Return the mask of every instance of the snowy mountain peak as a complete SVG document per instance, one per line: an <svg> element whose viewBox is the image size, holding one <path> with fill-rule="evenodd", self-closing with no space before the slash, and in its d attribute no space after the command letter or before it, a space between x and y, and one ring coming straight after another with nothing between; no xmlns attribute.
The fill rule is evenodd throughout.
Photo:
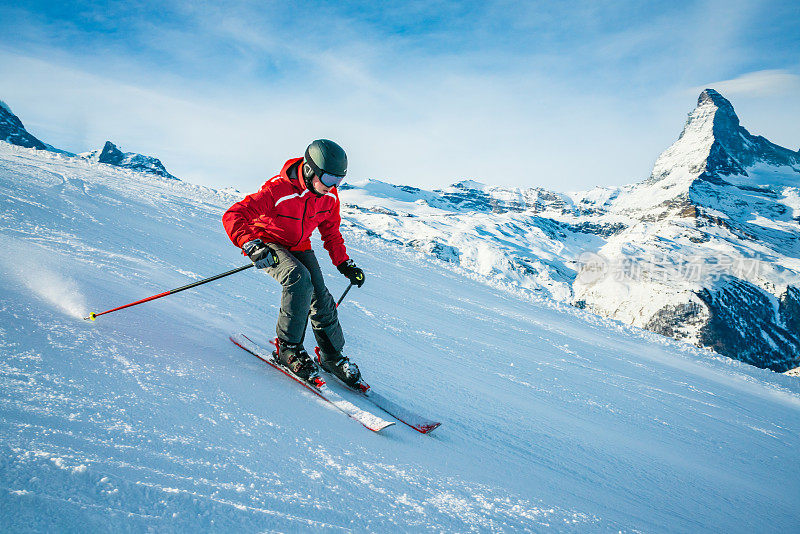
<svg viewBox="0 0 800 534"><path fill-rule="evenodd" d="M694 215L694 205L704 204L705 200L696 194L698 187L724 186L733 181L744 187L768 188L774 185L798 185L764 181L763 166L785 168L779 173L771 173L775 181L788 175L800 178L800 151L794 152L770 142L763 137L750 134L741 124L731 103L714 89L705 89L698 98L697 105L689 114L685 125L677 141L659 156L649 179L635 186L630 194L621 196L615 206L617 211L628 213L647 211L650 218L659 219L664 217ZM741 178L750 178L746 184Z"/></svg>
<svg viewBox="0 0 800 534"><path fill-rule="evenodd" d="M707 88L702 92L698 98L697 107L706 106L713 106L717 108L717 112L715 118L722 118L727 119L733 122L737 125L739 124L739 120L731 103L717 91L713 89Z"/></svg>
<svg viewBox="0 0 800 534"><path fill-rule="evenodd" d="M82 154L83 157L90 160L146 173L153 174L167 178L177 180L177 178L168 172L160 160L154 157L131 152L127 153L121 151L115 144L107 140L102 150Z"/></svg>
<svg viewBox="0 0 800 534"><path fill-rule="evenodd" d="M712 134L716 144L711 149L707 167L707 171L717 176L737 174L748 176L745 168L761 162L773 165L800 165L800 152L794 152L770 142L761 136L753 136L742 126L730 102L713 89L705 89L698 99L698 109L702 107L713 108Z"/></svg>
<svg viewBox="0 0 800 534"><path fill-rule="evenodd" d="M8 105L4 102L0 100L0 141L5 141L12 144L28 148L35 148L41 150L46 150L47 146L34 136L27 131L19 118L13 113Z"/></svg>
<svg viewBox="0 0 800 534"><path fill-rule="evenodd" d="M746 169L760 162L777 166L787 166L800 165L800 151L795 152L775 144L760 136L753 136L742 126L730 102L713 89L705 89L699 98L697 108L693 111L687 124L687 129L694 116L712 115L712 120L703 126L711 128L705 134L713 137L714 143L711 147L706 167L709 177L714 178L730 175L739 175L748 176Z"/></svg>

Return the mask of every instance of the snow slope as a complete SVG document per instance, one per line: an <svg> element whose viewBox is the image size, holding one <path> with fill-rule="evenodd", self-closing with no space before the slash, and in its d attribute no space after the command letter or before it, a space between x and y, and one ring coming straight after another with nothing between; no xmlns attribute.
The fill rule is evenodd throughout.
<svg viewBox="0 0 800 534"><path fill-rule="evenodd" d="M800 523L800 388L796 379L756 368L555 303L491 287L464 269L353 230L357 223L349 219L345 234L350 253L368 274L364 288L351 291L340 309L350 353L375 389L443 420L443 426L427 437L401 425L373 435L227 341L234 330L270 337L278 303L278 287L268 276L251 270L202 287L86 322L81 317L241 265L244 261L221 230L220 215L236 198L182 182L0 143L0 385L0 531L375 531L657 531L790 532ZM321 253L320 258L332 291L338 295L346 283Z"/></svg>

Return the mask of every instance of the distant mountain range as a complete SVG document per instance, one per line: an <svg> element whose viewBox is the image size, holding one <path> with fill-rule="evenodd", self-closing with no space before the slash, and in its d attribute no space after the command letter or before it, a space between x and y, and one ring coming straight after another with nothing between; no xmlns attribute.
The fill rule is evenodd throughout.
<svg viewBox="0 0 800 534"><path fill-rule="evenodd" d="M441 191L427 191L373 181L342 186L340 196L347 205L345 223L354 230L429 253L493 280L519 287L643 328L715 350L722 354L781 372L800 364L800 155L743 129L729 101L712 89L703 91L678 140L659 157L649 178L633 185L571 193L558 193L539 188L500 188L465 180Z"/></svg>
<svg viewBox="0 0 800 534"><path fill-rule="evenodd" d="M107 141L102 150L98 150L86 153L80 154L80 156L90 160L142 172L153 174L167 178L174 179L178 179L168 172L160 160L154 157L131 152L125 153L120 150L117 146L110 141Z"/></svg>
<svg viewBox="0 0 800 534"><path fill-rule="evenodd" d="M779 146L742 128L730 102L711 88L701 94L677 141L660 155L649 178L633 185L562 194L539 188L501 188L466 180L441 190L429 191L372 180L342 184L343 227L428 254L501 285L522 289L696 345L702 346L757 366L782 371L800 366L800 153ZM79 155L85 159L174 179L157 158L121 151L109 141L103 149ZM0 139L29 148L58 151L29 134L8 107L0 104Z"/></svg>
<svg viewBox="0 0 800 534"><path fill-rule="evenodd" d="M102 149L77 155L86 159L136 171L148 173L172 179L178 179L168 172L160 160L154 157L131 152L125 153L120 150L112 142L107 141ZM13 113L8 105L0 100L0 140L20 146L75 156L74 154L58 149L41 141L27 131L19 118Z"/></svg>

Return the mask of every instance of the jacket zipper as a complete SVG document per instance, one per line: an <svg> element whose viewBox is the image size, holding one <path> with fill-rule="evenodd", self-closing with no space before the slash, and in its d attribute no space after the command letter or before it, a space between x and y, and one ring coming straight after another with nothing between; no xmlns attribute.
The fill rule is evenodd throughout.
<svg viewBox="0 0 800 534"><path fill-rule="evenodd" d="M306 198L306 199L304 203L304 207L303 214L301 220L301 232L300 238L296 244L291 248L293 248L297 246L303 241L304 235L304 229L305 217L307 209L307 205L309 198Z"/></svg>

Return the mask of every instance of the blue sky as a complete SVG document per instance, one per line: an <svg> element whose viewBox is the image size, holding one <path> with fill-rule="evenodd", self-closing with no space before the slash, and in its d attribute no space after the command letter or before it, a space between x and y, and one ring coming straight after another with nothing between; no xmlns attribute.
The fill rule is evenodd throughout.
<svg viewBox="0 0 800 534"><path fill-rule="evenodd" d="M733 1L697 2L267 2L25 2L0 4L0 95L37 137L75 153L99 148L107 138L126 150L159 156L172 173L195 183L253 190L316 137L334 138L349 151L351 179L375 178L427 188L437 188L467 178L498 185L539 186L562 191L628 183L646 178L657 155L676 139L702 87L714 87L730 99L747 129L795 150L800 143L800 17L796 2Z"/></svg>

